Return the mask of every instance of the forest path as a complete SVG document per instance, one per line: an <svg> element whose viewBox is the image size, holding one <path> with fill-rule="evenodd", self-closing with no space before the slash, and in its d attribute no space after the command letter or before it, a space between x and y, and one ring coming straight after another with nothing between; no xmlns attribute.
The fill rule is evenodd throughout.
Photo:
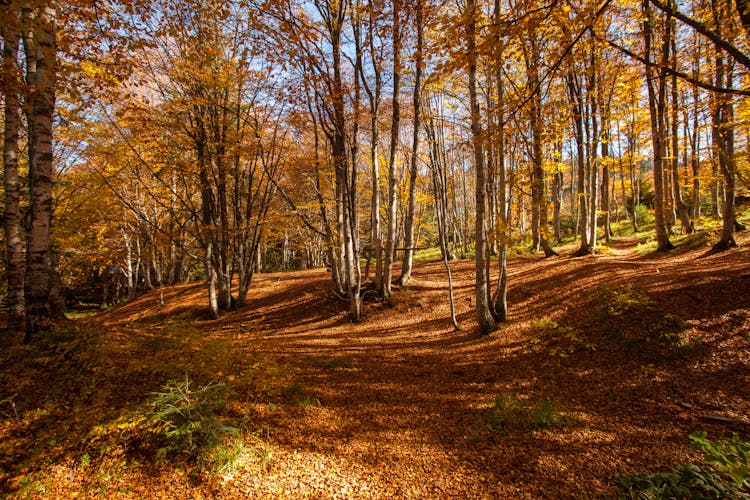
<svg viewBox="0 0 750 500"><path fill-rule="evenodd" d="M264 476L236 479L237 490L261 494L345 496L484 497L519 498L568 497L607 489L618 472L668 467L681 457L688 458L687 435L701 424L701 414L716 413L740 419L750 413L750 353L748 349L750 278L750 252L746 249L711 256L704 245L667 254L639 255L635 239L613 241L609 255L570 258L515 257L509 263L509 320L490 336L478 335L473 317L473 261L452 262L458 319L464 329L456 333L450 324L446 277L441 262L416 265L413 282L395 292L391 303L367 302L363 322L352 323L329 289L329 275L322 270L258 276L245 308L204 326L220 332L234 332L237 339L294 366L301 385L321 405L291 407L267 416L277 464ZM650 301L643 321L657 323L668 313L686 320L686 341L702 346L697 356L651 354L634 356L598 327L599 299L613 291L634 290ZM578 423L565 429L521 430L498 438L486 432L480 415L500 392L531 402L549 399L574 412ZM539 332L532 326L540 320L554 321L563 328ZM174 300L183 308L195 306L186 300Z"/></svg>
<svg viewBox="0 0 750 500"><path fill-rule="evenodd" d="M86 375L75 378L82 368L39 358L30 373L8 371L2 380L40 401L58 401L60 389L79 395L43 419L49 433L72 444L54 446L56 458L35 451L36 439L19 424L0 431L18 438L8 454L27 447L31 466L46 468L51 459L61 462L56 491L63 497L82 491L94 496L216 498L349 498L558 498L611 496L615 476L637 470L668 470L674 463L696 460L687 444L689 433L705 429L716 438L736 429L747 440L748 426L733 427L703 418L707 414L745 421L750 413L750 243L744 235L741 248L713 256L703 244L666 254L639 255L634 240L615 241L609 254L577 258L522 256L509 260L509 320L490 336L479 335L473 318L474 264L469 261L452 262L460 331L452 331L446 280L442 263L417 264L412 283L395 291L391 303L367 302L363 322L350 323L344 305L331 294L326 270L258 275L244 307L212 321L205 318L205 285L192 284L160 289L82 323L96 326L95 343L79 356ZM197 381L222 380L233 389L226 409L257 430L271 465L249 462L230 477L208 477L196 484L186 480L185 472L131 457L129 462L110 452L98 459L96 472L80 458L97 429L114 428L166 380L188 374ZM546 429L515 424L498 435L487 430L488 412L498 393L535 407L548 400L556 412L574 417L568 425ZM276 375L287 382L280 392L262 392ZM3 480L12 480L17 461L10 461ZM58 389L61 373L72 381Z"/></svg>

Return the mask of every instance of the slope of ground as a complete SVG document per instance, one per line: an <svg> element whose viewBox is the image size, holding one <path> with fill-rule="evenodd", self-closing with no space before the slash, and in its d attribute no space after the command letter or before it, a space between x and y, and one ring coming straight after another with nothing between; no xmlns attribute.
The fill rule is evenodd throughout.
<svg viewBox="0 0 750 500"><path fill-rule="evenodd" d="M519 257L510 261L509 320L490 336L478 335L473 317L473 263L453 262L460 332L451 328L444 271L440 263L417 265L413 283L397 291L391 304L368 303L362 323L349 323L344 308L328 290L329 275L323 270L258 276L246 307L211 322L204 317L202 285L187 285L158 291L101 315L68 326L88 341L67 340L53 349L40 345L10 348L2 355L0 449L0 487L8 494L26 496L216 497L321 497L546 498L611 496L614 478L635 470L659 470L698 459L688 446L690 432L704 430L716 438L738 432L745 441L750 437L750 251L747 247L711 256L704 245L666 255L638 255L631 240L615 241L610 254L596 257ZM127 428L124 419L167 381L187 376L199 383L222 380L229 388L223 417L243 420L243 429L256 440L255 455L228 474L196 475L184 460L177 469L133 446L113 446L112 429ZM486 417L498 393L531 404L546 401L572 418L565 426L547 428L511 425L501 432L489 432Z"/></svg>

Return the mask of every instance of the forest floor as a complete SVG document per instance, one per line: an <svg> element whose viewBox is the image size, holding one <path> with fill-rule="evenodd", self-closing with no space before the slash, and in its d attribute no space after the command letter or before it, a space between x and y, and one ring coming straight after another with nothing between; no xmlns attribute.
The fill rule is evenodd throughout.
<svg viewBox="0 0 750 500"><path fill-rule="evenodd" d="M738 433L746 442L750 436L750 239L744 232L738 249L711 255L706 235L685 239L675 252L642 255L634 238L613 241L607 254L579 258L520 256L509 260L509 320L490 336L479 335L473 315L473 262L452 261L460 332L450 324L446 276L441 263L417 264L412 283L395 291L391 303L366 302L363 322L351 324L343 305L331 294L326 270L258 275L246 306L212 322L205 317L204 285L194 284L158 290L96 316L74 320L59 333L26 346L9 346L0 355L0 494L12 497L235 498L363 497L462 498L584 498L617 496L613 486L617 477L635 471L669 470L674 464L700 461L700 456L689 447L691 432L706 431L713 439ZM240 433L203 452L191 446L170 455L154 418L156 392L171 382L173 389L188 379L195 397L218 398L224 405L200 410L211 422L238 428ZM214 395L200 389L210 382L223 382ZM194 433L196 439L213 435L205 426Z"/></svg>

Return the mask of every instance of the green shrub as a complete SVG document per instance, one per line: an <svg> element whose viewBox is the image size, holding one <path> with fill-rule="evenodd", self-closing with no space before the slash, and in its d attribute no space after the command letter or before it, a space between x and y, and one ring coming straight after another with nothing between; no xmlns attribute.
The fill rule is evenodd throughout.
<svg viewBox="0 0 750 500"><path fill-rule="evenodd" d="M644 224L644 225L654 223L654 215L645 204L640 204L636 209L636 217L639 225Z"/></svg>
<svg viewBox="0 0 750 500"><path fill-rule="evenodd" d="M626 348L635 348L640 351L649 344L655 349L669 349L685 347L687 343L683 332L687 325L681 318L673 314L665 313L645 292L632 288L612 289L605 288L600 290L592 305L598 308L600 312L596 322L605 328L609 335L614 338L619 338L623 341Z"/></svg>
<svg viewBox="0 0 750 500"><path fill-rule="evenodd" d="M535 407L531 408L530 419L530 427L544 429L562 428L567 426L574 422L571 415L565 411L553 400L549 398L545 398Z"/></svg>
<svg viewBox="0 0 750 500"><path fill-rule="evenodd" d="M587 341L586 337L582 331L576 328L561 325L547 317L531 321L531 330L538 335L547 338L551 338L556 344L549 349L550 355L563 358L567 357L579 350L583 349L595 351L597 346ZM532 341L538 343L540 340L536 338Z"/></svg>
<svg viewBox="0 0 750 500"><path fill-rule="evenodd" d="M573 415L565 410L557 403L548 397L536 402L523 401L508 393L500 393L495 398L493 406L480 413L479 420L481 426L495 434L504 434L512 428L523 429L549 429L565 427L574 423L575 419Z"/></svg>
<svg viewBox="0 0 750 500"><path fill-rule="evenodd" d="M742 442L736 434L731 438L714 441L707 439L705 432L689 435L692 442L691 447L704 453L703 464L676 465L670 472L645 473L637 472L619 477L616 481L616 485L623 493L619 498L626 498L647 500L660 499L750 499L750 473L748 469L748 460L750 456L750 443Z"/></svg>
<svg viewBox="0 0 750 500"><path fill-rule="evenodd" d="M293 403L304 406L320 406L320 401L315 396L311 394L297 381L293 381L283 391L282 395Z"/></svg>
<svg viewBox="0 0 750 500"><path fill-rule="evenodd" d="M481 420L483 427L494 433L504 433L507 428L517 425L523 417L524 409L524 404L514 396L507 393L501 393L496 396L493 406L483 414Z"/></svg>
<svg viewBox="0 0 750 500"><path fill-rule="evenodd" d="M723 439L715 442L707 439L706 432L690 434L690 439L692 440L691 447L704 453L704 461L724 476L728 477L736 486L746 489L750 488L750 443L741 441L737 434L733 434L732 438Z"/></svg>
<svg viewBox="0 0 750 500"><path fill-rule="evenodd" d="M148 405L150 411L146 414L148 427L155 438L162 443L160 455L174 455L183 453L196 458L205 449L209 449L221 442L225 436L238 434L238 429L226 424L217 418L216 413L223 405L222 397L223 384L211 382L203 387L192 388L190 379L186 376L184 381L170 383L164 386L161 391L153 393Z"/></svg>
<svg viewBox="0 0 750 500"><path fill-rule="evenodd" d="M604 290L601 296L602 307L609 316L621 316L633 312L637 312L645 307L651 306L652 302L648 295L641 291L634 289L618 289L614 290Z"/></svg>

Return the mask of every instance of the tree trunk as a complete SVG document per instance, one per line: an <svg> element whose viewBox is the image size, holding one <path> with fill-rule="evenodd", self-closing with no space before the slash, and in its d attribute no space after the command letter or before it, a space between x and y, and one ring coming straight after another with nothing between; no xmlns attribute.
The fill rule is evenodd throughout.
<svg viewBox="0 0 750 500"><path fill-rule="evenodd" d="M438 133L436 129L433 117L430 113L425 122L425 128L429 146L429 154L432 179L433 193L437 222L438 236L442 259L448 277L449 298L451 321L455 329L460 329L456 317L453 287L452 274L449 262L451 253L448 240L448 200L447 177L441 138L438 138ZM442 128L440 133L442 136Z"/></svg>
<svg viewBox="0 0 750 500"><path fill-rule="evenodd" d="M534 94L530 100L529 118L532 136L531 167L532 229L533 245L535 251L542 249L546 257L557 255L551 247L546 236L548 229L548 213L543 163L542 130L543 125L541 113L541 95L539 91L539 52L537 44L536 33L532 31L529 42L529 52L525 51L526 67L528 79L528 87Z"/></svg>
<svg viewBox="0 0 750 500"><path fill-rule="evenodd" d="M737 246L734 236L735 220L735 173L734 150L734 113L731 98L725 94L716 96L712 115L713 121L712 133L714 138L715 155L719 169L724 181L724 192L722 216L722 227L721 238L713 247L716 252ZM721 52L717 52L715 59L715 84L720 87L726 86L731 89L733 80L731 65L726 63ZM722 24L726 18L725 5L713 0L712 6L715 23L720 31Z"/></svg>
<svg viewBox="0 0 750 500"><path fill-rule="evenodd" d="M576 177L577 181L575 201L573 205L577 208L578 216L578 232L581 238L580 246L575 255L582 256L590 253L588 223L588 201L586 193L586 170L584 146L583 119L583 100L581 84L577 76L571 71L567 76L567 89L568 99L572 107L572 113L576 146L576 154L577 168Z"/></svg>
<svg viewBox="0 0 750 500"><path fill-rule="evenodd" d="M488 269L489 250L486 231L486 187L487 183L483 147L482 132L476 82L477 66L476 31L476 19L477 13L475 0L467 0L467 15L468 21L466 31L467 35L468 81L470 98L471 122L475 168L476 172L475 197L476 204L475 235L475 260L476 278L475 285L476 307L476 317L481 331L486 334L496 330L496 324L489 307L489 293L490 287Z"/></svg>
<svg viewBox="0 0 750 500"><path fill-rule="evenodd" d="M404 250L401 275L399 281L401 285L408 283L411 277L415 242L414 235L416 204L416 189L418 169L419 136L420 128L421 95L423 56L423 49L422 0L416 0L416 17L415 21L417 32L417 41L415 67L415 77L413 97L413 108L414 109L412 147L410 166L408 206L404 230Z"/></svg>
<svg viewBox="0 0 750 500"><path fill-rule="evenodd" d="M507 301L507 284L508 212L509 204L507 198L507 180L505 160L505 112L504 89L502 73L502 57L503 51L499 47L495 62L495 73L497 89L497 104L495 112L495 119L496 123L495 130L496 166L498 174L496 218L495 229L497 233L496 239L498 247L498 279L492 302L492 311L494 319L500 323L507 319L508 308ZM494 19L498 24L501 19L501 0L494 0ZM556 218L559 228L559 212Z"/></svg>
<svg viewBox="0 0 750 500"><path fill-rule="evenodd" d="M345 14L343 2L338 2L330 14L335 22L330 26L333 64L332 87L332 133L330 138L336 190L337 216L338 220L340 267L339 272L343 282L346 297L349 304L349 313L351 321L359 321L361 317L361 307L358 244L357 243L356 178L350 167L346 152L346 115L341 67L341 30Z"/></svg>
<svg viewBox="0 0 750 500"><path fill-rule="evenodd" d="M663 165L665 154L665 129L666 69L669 59L669 52L671 32L669 28L669 22L666 22L664 37L662 43L660 68L657 76L651 64L646 64L646 76L653 148L653 165L655 200L655 225L658 251L667 251L674 248L669 238L665 222L665 199ZM644 14L643 27L643 32L646 51L646 60L651 62L651 47L653 39L653 16L647 0L644 0L643 5ZM658 89L654 89L654 79L658 79Z"/></svg>
<svg viewBox="0 0 750 500"><path fill-rule="evenodd" d="M33 66L35 71L27 73L31 95L31 107L28 119L29 127L29 184L30 192L29 225L27 232L26 274L25 281L26 326L26 343L30 340L32 334L48 328L53 320L52 304L57 300L50 296L53 290L51 276L52 270L50 254L50 234L52 218L52 172L53 154L52 150L56 73L56 13L52 4L41 8L36 16L32 42L25 46L27 57L27 68Z"/></svg>
<svg viewBox="0 0 750 500"><path fill-rule="evenodd" d="M393 72L392 120L389 153L388 176L388 202L383 285L383 299L389 299L392 291L392 284L393 264L395 256L397 225L397 204L398 200L397 179L397 150L400 127L400 90L401 68L400 0L393 0L393 23L392 28Z"/></svg>
<svg viewBox="0 0 750 500"><path fill-rule="evenodd" d="M680 221L682 233L687 234L692 233L692 226L690 222L688 207L683 198L679 175L678 142L679 121L678 82L676 74L673 73L671 80L671 99L672 103L671 114L672 138L671 171L672 197L674 201L674 207L676 214ZM672 67L676 72L677 66L677 48L676 41L672 38ZM673 32L676 28L675 21L672 17L671 23Z"/></svg>
<svg viewBox="0 0 750 500"><path fill-rule="evenodd" d="M4 110L4 149L3 153L4 173L5 205L4 221L6 241L7 282L8 290L8 313L7 329L10 334L23 332L25 323L24 312L24 261L23 242L21 234L20 205L19 171L18 172L20 107L19 98L21 73L17 63L20 37L16 27L9 24L1 33L4 41L3 60L3 71L5 75L3 93L5 97ZM13 20L18 21L17 13L12 11Z"/></svg>

